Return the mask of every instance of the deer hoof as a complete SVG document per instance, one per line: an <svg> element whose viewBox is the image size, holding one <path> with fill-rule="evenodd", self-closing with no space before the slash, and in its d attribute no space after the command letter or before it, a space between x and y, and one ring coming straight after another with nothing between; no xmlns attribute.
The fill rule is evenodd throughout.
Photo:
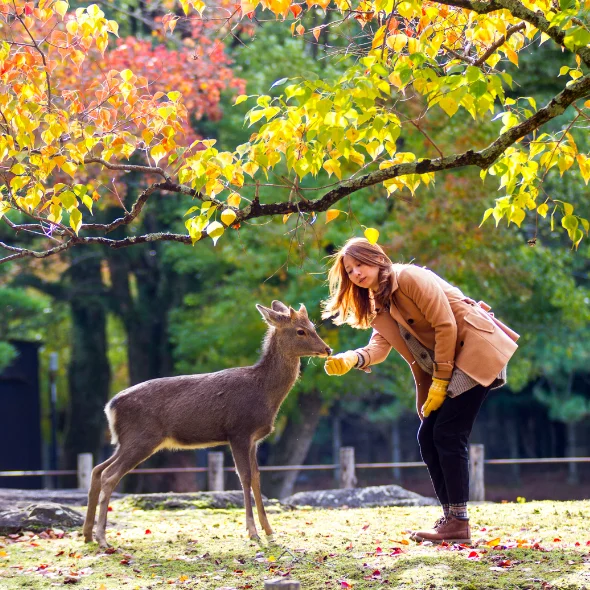
<svg viewBox="0 0 590 590"><path fill-rule="evenodd" d="M84 541L85 543L89 543L93 541L92 534L91 532L90 534L84 533Z"/></svg>

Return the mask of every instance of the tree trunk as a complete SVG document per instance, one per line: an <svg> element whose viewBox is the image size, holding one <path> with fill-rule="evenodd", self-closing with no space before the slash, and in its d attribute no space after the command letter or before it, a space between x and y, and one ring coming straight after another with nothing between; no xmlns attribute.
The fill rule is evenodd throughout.
<svg viewBox="0 0 590 590"><path fill-rule="evenodd" d="M319 391L315 390L307 394L301 395L299 407L299 417L290 419L279 441L272 449L270 465L300 465L304 462L310 447L321 416L323 401ZM299 474L299 470L273 473L263 481L265 492L269 497L278 498L283 498L292 494L296 480Z"/></svg>
<svg viewBox="0 0 590 590"><path fill-rule="evenodd" d="M107 311L104 305L104 290L101 277L100 256L88 256L88 250L84 254L84 260L78 260L79 255L75 249L72 251L73 261L69 273L72 279L72 285L70 289L70 300L72 323L71 357L68 373L70 392L70 402L68 411L64 455L66 468L71 469L76 468L77 454L85 452L93 453L95 461L99 459L106 423L104 412L104 406L108 400L111 376L107 353L108 348L106 332Z"/></svg>

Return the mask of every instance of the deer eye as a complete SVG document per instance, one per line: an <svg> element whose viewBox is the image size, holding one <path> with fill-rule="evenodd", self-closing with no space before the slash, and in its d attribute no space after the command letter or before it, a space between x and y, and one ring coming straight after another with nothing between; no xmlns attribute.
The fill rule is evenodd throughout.
<svg viewBox="0 0 590 590"><path fill-rule="evenodd" d="M305 330L301 329L297 329L297 331L296 331L299 336L304 336L305 334Z"/></svg>

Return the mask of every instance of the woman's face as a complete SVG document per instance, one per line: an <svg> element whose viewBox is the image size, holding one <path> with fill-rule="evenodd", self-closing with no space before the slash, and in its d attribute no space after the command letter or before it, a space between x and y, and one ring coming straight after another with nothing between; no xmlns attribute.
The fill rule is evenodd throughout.
<svg viewBox="0 0 590 590"><path fill-rule="evenodd" d="M359 287L370 289L374 291L378 291L379 281L379 267L377 266L369 265L361 262L347 254L343 256L342 261L345 271L353 284Z"/></svg>

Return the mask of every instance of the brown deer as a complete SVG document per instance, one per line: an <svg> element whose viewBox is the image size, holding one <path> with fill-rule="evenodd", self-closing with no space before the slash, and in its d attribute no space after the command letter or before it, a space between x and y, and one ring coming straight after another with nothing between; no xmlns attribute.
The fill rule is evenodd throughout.
<svg viewBox="0 0 590 590"><path fill-rule="evenodd" d="M260 522L267 536L273 534L261 498L259 470L256 455L257 443L271 433L278 410L298 377L300 368L300 356L328 356L332 349L318 336L303 304L298 312L278 301L273 301L270 309L257 304L257 308L269 326L264 341L261 357L255 365L228 369L212 373L154 379L131 387L117 394L105 407L113 442L117 445L113 455L93 469L83 532L85 541L91 542L97 504L99 513L95 537L101 547L108 546L105 536L109 499L114 489L125 474L160 449L177 449L198 448L229 444L243 489L247 532L252 539L258 537L253 515L250 491L252 489Z"/></svg>

